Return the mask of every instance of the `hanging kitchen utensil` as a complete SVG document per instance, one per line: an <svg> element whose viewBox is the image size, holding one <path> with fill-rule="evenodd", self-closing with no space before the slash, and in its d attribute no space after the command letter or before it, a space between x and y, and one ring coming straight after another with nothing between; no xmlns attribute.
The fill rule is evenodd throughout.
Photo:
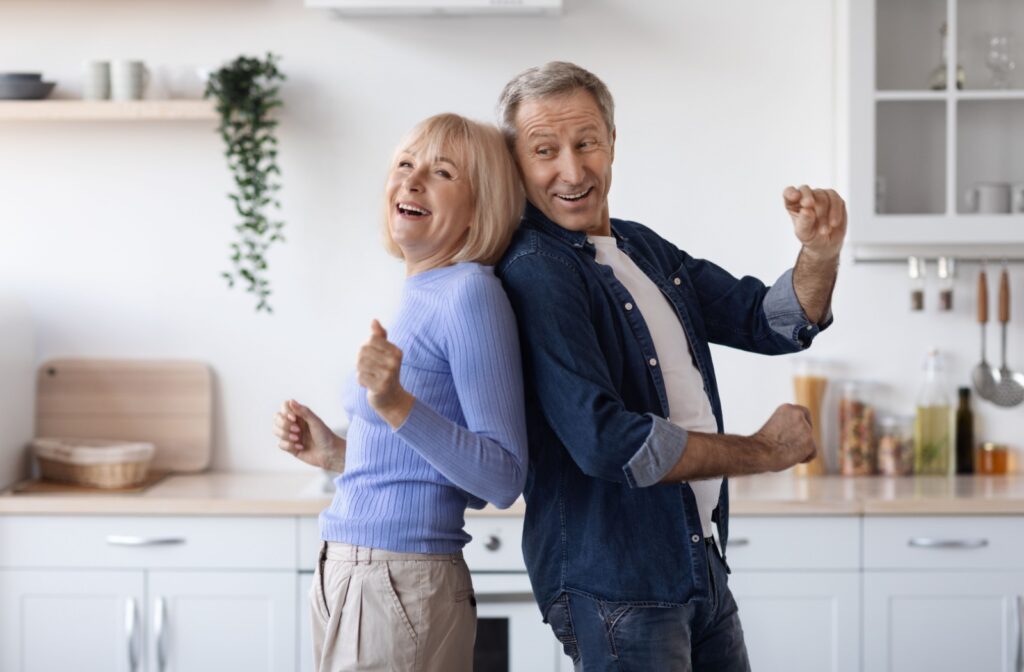
<svg viewBox="0 0 1024 672"><path fill-rule="evenodd" d="M972 379L975 391L983 399L990 400L999 380L999 371L988 364L986 356L986 325L988 321L988 303L987 278L984 263L979 273L977 291L977 311L978 321L981 326L981 360L974 368L972 372Z"/></svg>
<svg viewBox="0 0 1024 672"><path fill-rule="evenodd" d="M1002 365L999 372L999 380L994 390L990 400L999 406L1010 407L1018 405L1024 401L1024 375L1018 372L1011 371L1006 364L1006 330L1009 319L1009 308L1010 298L1008 272L1004 263L1000 276L999 293L999 318L1002 328Z"/></svg>

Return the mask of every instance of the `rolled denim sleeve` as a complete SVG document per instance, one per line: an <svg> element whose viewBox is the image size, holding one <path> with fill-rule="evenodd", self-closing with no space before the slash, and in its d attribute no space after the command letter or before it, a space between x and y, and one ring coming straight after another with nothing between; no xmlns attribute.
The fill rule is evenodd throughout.
<svg viewBox="0 0 1024 672"><path fill-rule="evenodd" d="M833 319L831 307L821 325L815 324L808 319L798 300L793 282L793 269L788 269L768 290L763 301L763 310L771 329L784 338L796 344L801 349L807 348L816 335L831 324Z"/></svg>
<svg viewBox="0 0 1024 672"><path fill-rule="evenodd" d="M653 422L650 433L640 448L623 468L627 482L632 487L647 487L659 483L678 461L682 458L688 438L688 432L665 419L648 413Z"/></svg>

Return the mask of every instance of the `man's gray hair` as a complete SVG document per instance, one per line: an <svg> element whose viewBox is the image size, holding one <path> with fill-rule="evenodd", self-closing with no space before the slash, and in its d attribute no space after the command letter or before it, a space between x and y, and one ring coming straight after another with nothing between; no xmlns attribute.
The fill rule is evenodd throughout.
<svg viewBox="0 0 1024 672"><path fill-rule="evenodd" d="M520 103L526 100L569 95L578 90L586 90L594 97L610 134L614 129L614 104L612 96L606 85L594 74L579 66L569 62L553 61L541 66L531 68L515 76L503 89L498 104L498 113L501 129L510 147L513 148L516 137L515 121Z"/></svg>

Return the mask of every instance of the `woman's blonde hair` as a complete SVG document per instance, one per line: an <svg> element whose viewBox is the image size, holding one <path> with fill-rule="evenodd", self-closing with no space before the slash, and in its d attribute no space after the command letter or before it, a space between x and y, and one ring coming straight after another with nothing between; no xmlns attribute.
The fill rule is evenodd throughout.
<svg viewBox="0 0 1024 672"><path fill-rule="evenodd" d="M463 246L452 258L452 262L471 261L493 266L505 251L518 224L525 204L525 195L512 157L500 131L495 126L474 121L453 113L443 113L431 117L417 124L397 146L392 162L392 166L401 152L411 147L422 146L425 156L435 157L448 156L457 161L460 172L467 176L472 196L473 218ZM392 238L388 224L392 204L385 202L383 229L384 244L389 253L399 258L404 258L402 251Z"/></svg>

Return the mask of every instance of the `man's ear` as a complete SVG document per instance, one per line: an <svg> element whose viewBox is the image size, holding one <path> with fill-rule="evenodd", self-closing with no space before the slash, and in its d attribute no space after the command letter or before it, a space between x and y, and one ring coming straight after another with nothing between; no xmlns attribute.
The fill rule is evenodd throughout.
<svg viewBox="0 0 1024 672"><path fill-rule="evenodd" d="M615 150L616 130L612 128L611 135L611 160L613 163L615 154Z"/></svg>

